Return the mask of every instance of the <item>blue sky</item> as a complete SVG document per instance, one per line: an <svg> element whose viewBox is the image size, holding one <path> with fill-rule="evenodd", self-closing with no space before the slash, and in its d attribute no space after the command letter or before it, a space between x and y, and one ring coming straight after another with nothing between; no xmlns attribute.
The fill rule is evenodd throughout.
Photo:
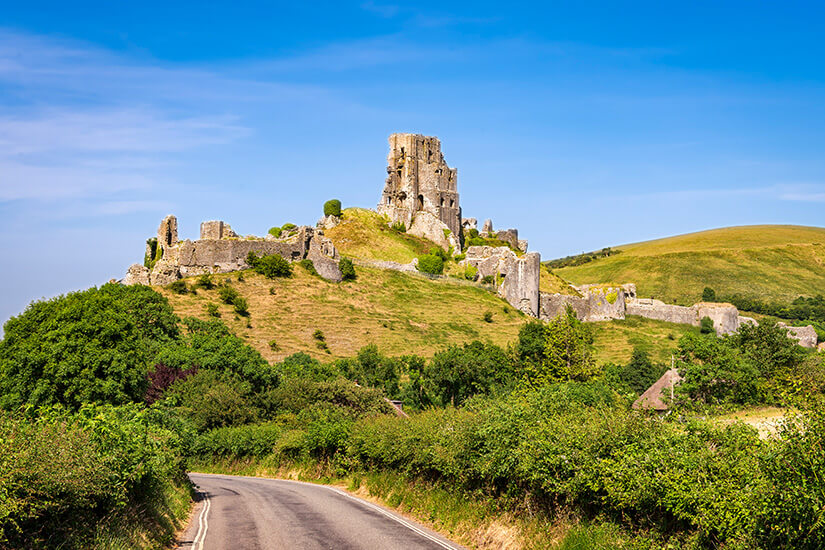
<svg viewBox="0 0 825 550"><path fill-rule="evenodd" d="M383 185L388 134L400 130L440 136L448 163L457 168L464 216L493 219L496 227L516 227L546 259L612 245L721 226L764 223L825 224L825 3L763 2L618 3L384 2L4 2L0 10L0 228L4 269L0 270L0 321L19 312L32 300L121 278L130 263L141 261L144 243L167 213L177 214L183 238L196 238L201 220L224 219L242 234L263 234L272 225L315 222L324 199L339 197L345 205L374 207Z"/></svg>

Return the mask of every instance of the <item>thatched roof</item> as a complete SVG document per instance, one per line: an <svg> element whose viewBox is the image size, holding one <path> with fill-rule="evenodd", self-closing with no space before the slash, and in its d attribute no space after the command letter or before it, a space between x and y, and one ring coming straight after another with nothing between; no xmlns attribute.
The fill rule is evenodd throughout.
<svg viewBox="0 0 825 550"><path fill-rule="evenodd" d="M671 389L683 380L679 374L677 369L673 368L667 371L633 403L632 407L636 409L650 409L658 411L665 411L669 409L669 402L671 395Z"/></svg>

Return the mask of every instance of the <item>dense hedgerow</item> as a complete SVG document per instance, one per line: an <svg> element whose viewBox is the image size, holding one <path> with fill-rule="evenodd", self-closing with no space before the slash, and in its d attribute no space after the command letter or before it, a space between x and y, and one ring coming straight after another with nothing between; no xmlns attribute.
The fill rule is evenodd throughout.
<svg viewBox="0 0 825 550"><path fill-rule="evenodd" d="M102 406L83 406L75 414L59 409L45 409L33 414L0 412L0 496L0 547L24 548L90 548L100 527L137 508L145 515L168 522L165 498L167 486L184 484L183 442L179 436L154 421L153 412L133 405L120 407ZM175 524L165 529L158 526L155 544L161 546L170 543Z"/></svg>

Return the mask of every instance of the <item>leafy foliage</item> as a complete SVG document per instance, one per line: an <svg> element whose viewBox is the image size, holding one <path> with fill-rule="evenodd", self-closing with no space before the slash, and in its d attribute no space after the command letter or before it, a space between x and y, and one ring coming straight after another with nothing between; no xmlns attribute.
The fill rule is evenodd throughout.
<svg viewBox="0 0 825 550"><path fill-rule="evenodd" d="M279 254L275 254L258 257L254 251L250 251L247 258L247 263L257 272L271 279L282 277L290 277L292 274L292 265Z"/></svg>
<svg viewBox="0 0 825 550"><path fill-rule="evenodd" d="M434 275L439 275L443 273L444 265L444 261L440 255L427 254L425 255L419 256L418 260L417 269L421 272Z"/></svg>
<svg viewBox="0 0 825 550"><path fill-rule="evenodd" d="M166 299L148 287L140 285L125 286L110 284L30 304L23 314L6 321L4 338L0 343L0 407L10 409L24 404L35 405L61 404L75 409L86 402L120 404L142 400L147 386L146 377L158 348L178 337L177 319Z"/></svg>
<svg viewBox="0 0 825 550"><path fill-rule="evenodd" d="M339 268L342 274L342 280L347 281L356 280L356 273L355 268L351 259L343 257L339 261Z"/></svg>
<svg viewBox="0 0 825 550"><path fill-rule="evenodd" d="M462 346L453 345L435 354L426 368L425 374L427 381L431 386L435 397L441 404L459 405L473 395L504 391L512 381L512 367L510 359L502 349L494 345L475 341Z"/></svg>
<svg viewBox="0 0 825 550"><path fill-rule="evenodd" d="M341 201L337 199L332 199L325 202L323 206L323 211L325 216L331 216L340 217L342 208Z"/></svg>

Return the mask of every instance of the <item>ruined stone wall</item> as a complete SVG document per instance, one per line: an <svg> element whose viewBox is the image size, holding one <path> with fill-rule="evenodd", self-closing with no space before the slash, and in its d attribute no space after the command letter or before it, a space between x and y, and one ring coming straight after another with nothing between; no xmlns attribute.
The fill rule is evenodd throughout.
<svg viewBox="0 0 825 550"><path fill-rule="evenodd" d="M699 303L689 307L668 304L654 299L636 299L627 301L627 315L635 315L647 318L669 322L696 326L700 326L702 318L706 316L713 320L717 335L733 334L739 330L740 318L736 307L730 304L718 303Z"/></svg>
<svg viewBox="0 0 825 550"><path fill-rule="evenodd" d="M177 219L169 215L161 224L158 234L158 242L163 248L162 256L150 270L137 263L130 267L124 280L124 284L167 284L181 278L209 273L225 273L249 268L247 261L248 253L253 252L260 256L278 254L291 262L309 258L321 276L330 280L341 281L341 274L338 265L339 256L332 242L324 236L322 231L305 226L301 227L290 236L282 239L264 238L239 239L228 225L220 221L204 222L201 226L201 236L210 237L194 241L189 240L177 241Z"/></svg>
<svg viewBox="0 0 825 550"><path fill-rule="evenodd" d="M376 211L388 216L392 223L401 222L409 229L417 212L428 212L446 225L449 230L457 236L461 234L461 220L457 182L457 170L449 167L444 159L438 138L418 134L396 133L389 137L390 151L388 156L387 177L381 199Z"/></svg>
<svg viewBox="0 0 825 550"><path fill-rule="evenodd" d="M626 315L634 315L656 320L674 323L694 325L697 324L696 311L689 307L666 304L660 300L639 298L639 299L628 301L626 305Z"/></svg>
<svg viewBox="0 0 825 550"><path fill-rule="evenodd" d="M796 327L788 326L787 324L779 322L777 325L787 330L788 337L797 341L800 346L813 349L817 347L818 336L813 326L811 325Z"/></svg>
<svg viewBox="0 0 825 550"><path fill-rule="evenodd" d="M516 308L534 317L539 317L539 295L540 255L536 253L529 253L519 257L510 249L506 247L470 246L466 252L465 265L472 265L478 269L478 277L491 276L495 278L498 294Z"/></svg>
<svg viewBox="0 0 825 550"><path fill-rule="evenodd" d="M594 322L618 319L624 319L626 310L626 296L632 292L635 297L635 285L608 286L602 285L585 285L576 289L583 295L581 297L556 294L542 293L540 297L541 302L539 317L543 320L550 320L561 314L564 314L568 305L572 307L578 319L587 322Z"/></svg>

